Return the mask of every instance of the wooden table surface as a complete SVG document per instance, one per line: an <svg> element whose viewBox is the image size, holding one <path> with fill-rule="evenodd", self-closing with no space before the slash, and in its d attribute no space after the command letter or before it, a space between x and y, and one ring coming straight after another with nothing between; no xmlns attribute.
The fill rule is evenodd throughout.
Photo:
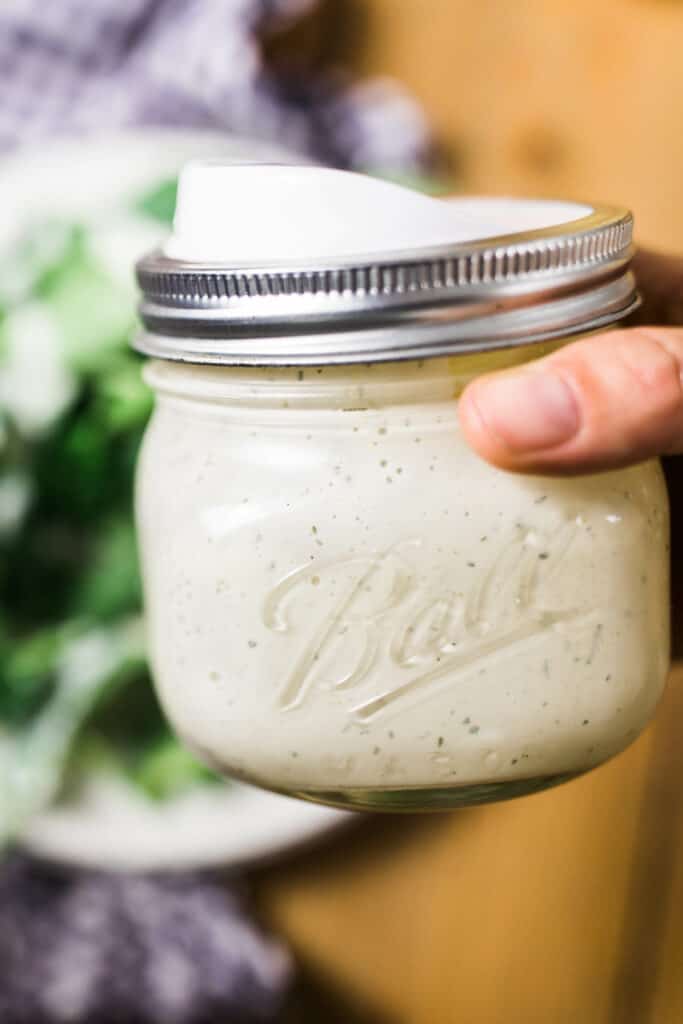
<svg viewBox="0 0 683 1024"><path fill-rule="evenodd" d="M681 1024L683 1020L683 666L675 667L655 722L625 754L587 776L555 790L511 802L438 815L360 819L348 832L284 864L259 872L252 881L264 921L289 940L302 962L364 1009L362 1020L406 1024ZM312 1024L328 1024L329 1016L321 1012ZM339 1020L358 1020L349 1009Z"/></svg>

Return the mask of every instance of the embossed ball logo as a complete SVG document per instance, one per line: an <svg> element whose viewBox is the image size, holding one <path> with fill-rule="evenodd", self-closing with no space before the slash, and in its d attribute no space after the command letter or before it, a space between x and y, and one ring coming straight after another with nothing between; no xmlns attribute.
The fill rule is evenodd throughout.
<svg viewBox="0 0 683 1024"><path fill-rule="evenodd" d="M517 648L533 643L550 630L581 615L578 608L555 608L546 596L551 581L562 568L578 529L575 522L570 520L549 537L519 524L503 543L499 542L483 564L466 563L465 569L449 573L447 565L426 573L421 567L421 540L411 539L370 555L303 567L287 575L268 595L263 610L264 625L274 632L303 637L301 648L278 695L279 707L289 712L299 707L316 691L352 691L359 696L349 713L359 723L370 721L393 707L429 696L435 689L452 684L462 672L503 652L511 655Z"/></svg>

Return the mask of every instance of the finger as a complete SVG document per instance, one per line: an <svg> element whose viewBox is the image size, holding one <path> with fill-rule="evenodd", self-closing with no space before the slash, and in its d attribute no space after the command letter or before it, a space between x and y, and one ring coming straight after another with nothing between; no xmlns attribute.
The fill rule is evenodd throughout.
<svg viewBox="0 0 683 1024"><path fill-rule="evenodd" d="M638 328L614 331L575 342L538 361L513 369L476 378L461 396L458 414L466 439L479 454L496 466L513 471L566 475L598 471L628 465L656 455L683 452L683 329Z"/></svg>

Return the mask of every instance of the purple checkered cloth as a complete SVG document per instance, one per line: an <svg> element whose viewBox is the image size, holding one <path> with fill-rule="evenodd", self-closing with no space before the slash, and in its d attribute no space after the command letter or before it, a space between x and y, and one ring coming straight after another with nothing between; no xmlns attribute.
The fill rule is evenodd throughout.
<svg viewBox="0 0 683 1024"><path fill-rule="evenodd" d="M292 80L266 66L259 36L265 26L298 18L315 8L317 0L2 0L0 7L0 149L40 139L55 133L109 130L132 125L173 126L223 131L274 142L337 166L404 172L420 171L429 157L430 139L424 116L416 103L396 84L385 79L351 84L323 77Z"/></svg>
<svg viewBox="0 0 683 1024"><path fill-rule="evenodd" d="M241 898L208 875L182 873L148 876L59 869L21 855L6 857L0 869L0 1021L4 1024L274 1024L279 1021L293 980L293 961L281 944L267 937L250 921Z"/></svg>

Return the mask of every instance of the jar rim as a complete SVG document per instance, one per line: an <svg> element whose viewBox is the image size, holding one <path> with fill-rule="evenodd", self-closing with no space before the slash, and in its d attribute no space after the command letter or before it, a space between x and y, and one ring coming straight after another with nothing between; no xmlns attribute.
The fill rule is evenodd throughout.
<svg viewBox="0 0 683 1024"><path fill-rule="evenodd" d="M142 258L135 269L143 297L138 311L146 330L133 342L139 351L159 358L220 365L315 365L394 361L502 348L589 331L619 321L640 303L631 271L633 219L628 209L587 203L592 213L560 225L451 245L330 260L309 260L304 264L223 265L182 261L155 250Z"/></svg>

